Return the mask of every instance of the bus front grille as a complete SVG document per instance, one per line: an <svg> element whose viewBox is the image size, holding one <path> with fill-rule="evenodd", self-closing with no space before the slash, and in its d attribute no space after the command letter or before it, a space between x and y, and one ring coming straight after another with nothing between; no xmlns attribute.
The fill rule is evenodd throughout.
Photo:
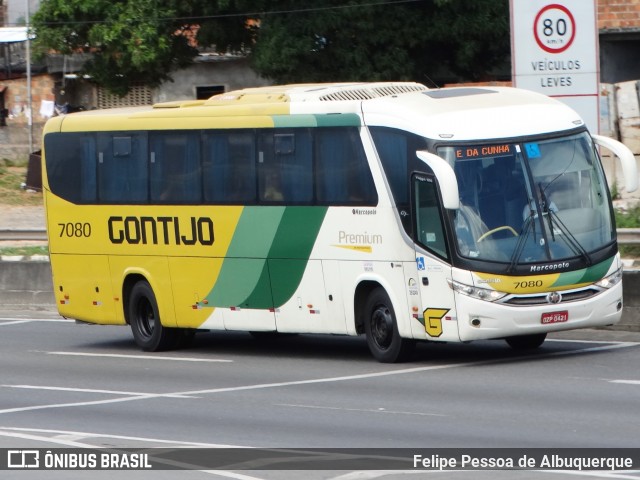
<svg viewBox="0 0 640 480"><path fill-rule="evenodd" d="M530 295L524 296L516 295L509 297L501 303L517 306L523 306L546 305L550 304L547 298L547 294L540 294L538 295ZM567 292L561 293L562 297L560 302L557 304L584 300L592 297L600 293L600 291L594 288L588 288L583 290Z"/></svg>

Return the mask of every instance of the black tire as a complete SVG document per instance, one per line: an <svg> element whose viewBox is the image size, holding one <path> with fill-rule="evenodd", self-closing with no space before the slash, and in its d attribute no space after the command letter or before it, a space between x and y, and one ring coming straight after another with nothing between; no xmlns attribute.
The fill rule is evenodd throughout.
<svg viewBox="0 0 640 480"><path fill-rule="evenodd" d="M545 332L540 334L535 334L509 337L505 339L507 343L511 347L516 350L530 350L535 349L541 346L544 342L546 338L547 334Z"/></svg>
<svg viewBox="0 0 640 480"><path fill-rule="evenodd" d="M384 289L379 287L372 291L366 301L364 313L364 326L368 347L375 359L383 363L393 363L406 361L410 358L415 346L415 340L401 338L398 331L395 313L390 300Z"/></svg>
<svg viewBox="0 0 640 480"><path fill-rule="evenodd" d="M181 330L164 327L161 323L157 302L153 290L147 281L139 281L133 287L130 294L128 304L128 318L136 344L145 351L161 351L175 348L182 334Z"/></svg>

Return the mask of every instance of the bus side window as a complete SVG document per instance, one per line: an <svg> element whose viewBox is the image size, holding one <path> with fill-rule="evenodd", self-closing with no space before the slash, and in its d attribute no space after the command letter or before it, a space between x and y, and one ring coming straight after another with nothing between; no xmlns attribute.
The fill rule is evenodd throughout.
<svg viewBox="0 0 640 480"><path fill-rule="evenodd" d="M231 131L223 133L217 133L205 132L203 140L203 159L204 199L207 204L250 204L255 202L256 196L255 137L253 130L249 131Z"/></svg>
<svg viewBox="0 0 640 480"><path fill-rule="evenodd" d="M150 141L151 146L150 161L150 190L152 203L193 204L201 202L201 183L199 137L196 133L152 133Z"/></svg>
<svg viewBox="0 0 640 480"><path fill-rule="evenodd" d="M55 194L73 203L93 203L96 199L96 142L95 135L91 133L53 133L45 135L46 169L50 187Z"/></svg>
<svg viewBox="0 0 640 480"><path fill-rule="evenodd" d="M416 233L416 241L426 248L444 259L448 259L448 254L446 245L444 229L435 182L429 178L425 178L416 175L414 178L414 184Z"/></svg>
<svg viewBox="0 0 640 480"><path fill-rule="evenodd" d="M260 146L258 154L258 181L259 197L262 202L271 203L282 203L304 205L313 202L313 191L312 144L310 130L304 129L267 131L260 135Z"/></svg>
<svg viewBox="0 0 640 480"><path fill-rule="evenodd" d="M130 133L118 132L117 134L103 133L98 134L98 180L99 201L109 203L142 203L148 201L148 162L146 133Z"/></svg>
<svg viewBox="0 0 640 480"><path fill-rule="evenodd" d="M322 128L316 131L316 190L318 203L332 205L367 205L372 206L377 204L377 193L357 129L353 128L345 129Z"/></svg>

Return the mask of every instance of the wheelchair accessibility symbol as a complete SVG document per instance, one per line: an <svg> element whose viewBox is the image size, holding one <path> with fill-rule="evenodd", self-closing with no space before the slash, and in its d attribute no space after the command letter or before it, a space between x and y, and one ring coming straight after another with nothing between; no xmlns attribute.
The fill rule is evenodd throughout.
<svg viewBox="0 0 640 480"><path fill-rule="evenodd" d="M417 257L416 261L417 263L417 267L419 271L423 271L426 269L425 265L425 261L424 257Z"/></svg>

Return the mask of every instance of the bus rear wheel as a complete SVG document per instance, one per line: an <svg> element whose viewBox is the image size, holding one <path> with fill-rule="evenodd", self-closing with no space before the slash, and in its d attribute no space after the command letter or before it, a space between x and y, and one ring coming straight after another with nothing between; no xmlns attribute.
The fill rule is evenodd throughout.
<svg viewBox="0 0 640 480"><path fill-rule="evenodd" d="M153 290L147 281L139 281L133 287L129 296L128 307L128 318L136 344L145 351L160 351L175 348L180 337L181 332L177 329L173 329L165 327L161 323L157 302Z"/></svg>
<svg viewBox="0 0 640 480"><path fill-rule="evenodd" d="M364 326L368 346L374 358L383 363L403 362L409 359L415 346L415 341L400 337L397 326L395 313L389 297L383 288L375 288L368 297L365 306Z"/></svg>
<svg viewBox="0 0 640 480"><path fill-rule="evenodd" d="M541 346L544 342L546 338L547 334L545 332L540 334L535 334L518 336L508 337L505 339L507 343L511 347L516 350L530 350L535 349Z"/></svg>

